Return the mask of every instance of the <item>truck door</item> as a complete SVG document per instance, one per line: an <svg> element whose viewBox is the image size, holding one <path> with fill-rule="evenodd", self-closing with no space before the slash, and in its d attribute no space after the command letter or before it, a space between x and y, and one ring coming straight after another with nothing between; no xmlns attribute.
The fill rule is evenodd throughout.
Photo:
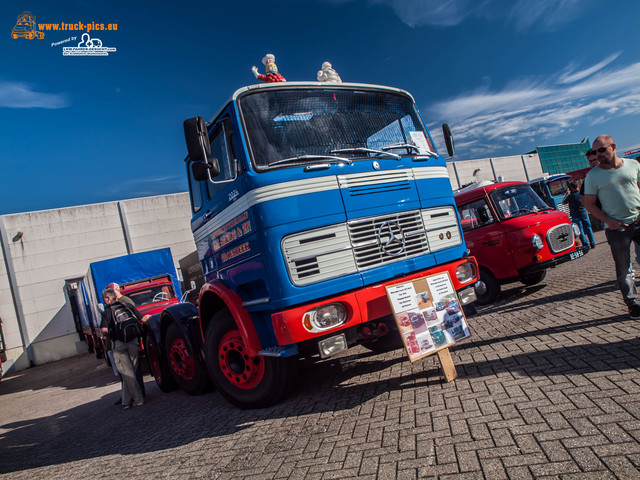
<svg viewBox="0 0 640 480"><path fill-rule="evenodd" d="M226 229L229 223L219 220L216 216L232 204L243 194L240 176L240 171L233 125L228 112L222 115L215 123L210 131L211 158L216 158L220 169L220 174L211 180L195 181L190 171L190 187L194 217L191 222L199 258L202 259L203 274L206 278L215 271L221 268L220 257L221 243L235 246L235 237L228 236L237 230ZM219 236L223 238L223 242L218 241Z"/></svg>

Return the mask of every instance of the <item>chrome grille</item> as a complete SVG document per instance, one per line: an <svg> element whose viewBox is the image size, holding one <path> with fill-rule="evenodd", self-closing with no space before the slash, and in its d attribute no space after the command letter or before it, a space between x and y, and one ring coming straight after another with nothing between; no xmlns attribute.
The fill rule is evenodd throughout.
<svg viewBox="0 0 640 480"><path fill-rule="evenodd" d="M284 238L282 242L282 250L293 285L302 286L316 283L433 252L461 244L462 240L455 211L451 206L420 210L414 210L384 215L361 218L315 230L294 234Z"/></svg>
<svg viewBox="0 0 640 480"><path fill-rule="evenodd" d="M388 215L364 218L348 222L348 229L358 270L368 269L382 264L395 262L406 258L428 253L429 250L423 223L419 211L411 211ZM391 240L390 232L393 232L394 238L398 241L390 243L385 252L385 247Z"/></svg>
<svg viewBox="0 0 640 480"><path fill-rule="evenodd" d="M561 224L550 229L546 235L549 246L552 253L558 253L571 248L574 244L574 237L571 224Z"/></svg>

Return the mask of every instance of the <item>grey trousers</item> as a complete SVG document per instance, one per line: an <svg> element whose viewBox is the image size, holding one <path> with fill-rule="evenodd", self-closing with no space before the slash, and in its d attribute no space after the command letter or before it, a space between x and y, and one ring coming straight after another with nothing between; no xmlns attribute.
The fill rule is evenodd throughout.
<svg viewBox="0 0 640 480"><path fill-rule="evenodd" d="M630 247L632 243L640 243L640 224L633 224L614 230L606 229L605 234L611 250L616 270L617 283L625 303L629 307L640 306L640 302L638 298L638 293L633 276L630 273Z"/></svg>
<svg viewBox="0 0 640 480"><path fill-rule="evenodd" d="M118 340L114 341L113 352L117 369L122 377L122 402L123 406L129 405L132 401L136 404L142 404L144 400L140 386L136 378L136 372L138 365L138 345L139 341L137 338L126 343Z"/></svg>

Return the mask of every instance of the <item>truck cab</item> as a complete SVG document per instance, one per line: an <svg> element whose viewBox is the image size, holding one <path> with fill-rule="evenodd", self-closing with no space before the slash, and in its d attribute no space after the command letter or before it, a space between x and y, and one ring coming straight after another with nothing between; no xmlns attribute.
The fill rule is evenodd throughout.
<svg viewBox="0 0 640 480"><path fill-rule="evenodd" d="M519 281L527 285L537 284L545 278L547 269L580 257L589 249L580 244L578 227L572 224L566 213L554 210L540 199L527 183L521 182L503 182L467 187L456 194L455 198L467 247L478 262L480 269L480 276L486 287L486 291L478 297L478 303L492 303L501 291L501 284Z"/></svg>
<svg viewBox="0 0 640 480"><path fill-rule="evenodd" d="M539 197L551 208L562 211L565 213L569 214L569 209L567 204L561 204L568 190L568 185L571 180L572 176L562 173L564 174L559 174L543 176L529 181L530 186Z"/></svg>
<svg viewBox="0 0 640 480"><path fill-rule="evenodd" d="M120 293L128 297L133 301L140 313L144 315L160 313L169 306L179 303L179 299L176 296L170 275L165 275L120 285Z"/></svg>
<svg viewBox="0 0 640 480"><path fill-rule="evenodd" d="M189 156L185 159L193 215L191 225L206 284L200 293L197 324L171 314L171 307L163 315L156 344L165 347L166 362L181 387L193 394L203 390L209 376L225 399L241 407L265 406L282 398L292 383L297 357L327 358L360 343L376 351L402 346L384 286L446 271L465 309L473 306L478 267L465 248L444 158L438 153L410 94L402 90L383 86L344 83L288 82L247 86L238 90L207 124L200 116L184 122ZM188 377L184 375L184 344L193 352Z"/></svg>

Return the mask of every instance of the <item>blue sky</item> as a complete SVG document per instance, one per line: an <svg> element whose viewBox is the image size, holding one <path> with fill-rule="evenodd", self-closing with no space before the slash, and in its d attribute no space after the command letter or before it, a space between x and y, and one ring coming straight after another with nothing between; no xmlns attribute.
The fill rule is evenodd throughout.
<svg viewBox="0 0 640 480"><path fill-rule="evenodd" d="M411 92L438 146L442 144L439 124L449 122L455 135L458 160L525 153L543 144L572 143L604 133L612 134L620 150L640 146L640 1L631 0L307 0L167 2L47 1L1 2L0 18L5 34L0 36L0 152L3 172L0 193L0 214L53 208L186 191L182 120L199 114L208 119L236 89L255 82L250 66L260 66L264 53L274 53L279 70L288 80L313 80L323 61L330 61L344 81L395 86ZM46 32L44 40L9 37L18 15L27 9L35 15L37 23L117 23L117 31L89 32L117 51L105 57L62 56L63 46L77 46L72 42L52 46L84 31Z"/></svg>

